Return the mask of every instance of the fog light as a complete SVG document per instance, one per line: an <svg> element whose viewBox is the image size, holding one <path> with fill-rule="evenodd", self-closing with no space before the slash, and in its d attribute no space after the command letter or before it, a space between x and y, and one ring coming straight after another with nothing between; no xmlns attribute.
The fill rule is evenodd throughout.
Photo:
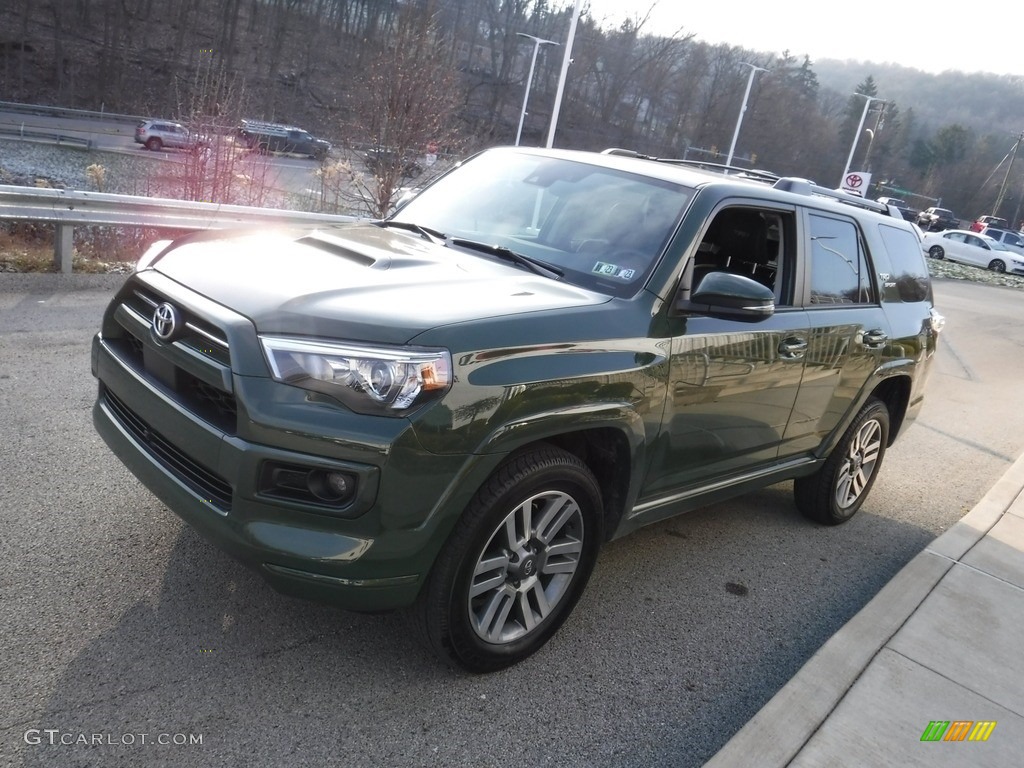
<svg viewBox="0 0 1024 768"><path fill-rule="evenodd" d="M359 492L358 474L340 469L311 467L307 465L266 461L261 466L257 486L259 494L275 498L341 510L349 505Z"/></svg>
<svg viewBox="0 0 1024 768"><path fill-rule="evenodd" d="M352 495L355 486L354 478L342 472L323 470L311 470L307 479L309 491L319 500L334 504L344 501Z"/></svg>

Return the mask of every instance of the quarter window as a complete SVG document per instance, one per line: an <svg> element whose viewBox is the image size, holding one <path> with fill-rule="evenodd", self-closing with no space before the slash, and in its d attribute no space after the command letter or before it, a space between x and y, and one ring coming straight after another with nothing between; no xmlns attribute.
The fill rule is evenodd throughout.
<svg viewBox="0 0 1024 768"><path fill-rule="evenodd" d="M879 231L890 261L892 271L891 280L895 283L901 302L919 302L929 298L929 275L918 238L911 231L887 225L879 225Z"/></svg>
<svg viewBox="0 0 1024 768"><path fill-rule="evenodd" d="M810 221L812 247L811 252L811 283L810 304L818 305L857 304L873 302L872 288L862 241L856 227L851 221L811 214Z"/></svg>

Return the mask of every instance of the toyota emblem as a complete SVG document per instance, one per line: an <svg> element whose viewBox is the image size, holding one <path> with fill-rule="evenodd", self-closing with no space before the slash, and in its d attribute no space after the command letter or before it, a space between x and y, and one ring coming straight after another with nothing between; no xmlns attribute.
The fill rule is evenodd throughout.
<svg viewBox="0 0 1024 768"><path fill-rule="evenodd" d="M169 342L173 340L180 326L180 316L178 311L175 307L168 303L164 302L157 306L154 312L153 319L153 331L157 338L165 342Z"/></svg>

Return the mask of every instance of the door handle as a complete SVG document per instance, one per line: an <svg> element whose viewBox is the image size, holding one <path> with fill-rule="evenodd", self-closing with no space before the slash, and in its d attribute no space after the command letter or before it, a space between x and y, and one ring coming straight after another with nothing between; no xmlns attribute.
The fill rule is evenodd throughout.
<svg viewBox="0 0 1024 768"><path fill-rule="evenodd" d="M874 329L876 330L866 331L863 335L863 342L866 347L873 348L877 348L883 346L888 340L888 334L884 331L880 329Z"/></svg>
<svg viewBox="0 0 1024 768"><path fill-rule="evenodd" d="M789 359L802 359L807 351L808 345L807 340L799 337L788 337L780 342L778 349L780 356Z"/></svg>

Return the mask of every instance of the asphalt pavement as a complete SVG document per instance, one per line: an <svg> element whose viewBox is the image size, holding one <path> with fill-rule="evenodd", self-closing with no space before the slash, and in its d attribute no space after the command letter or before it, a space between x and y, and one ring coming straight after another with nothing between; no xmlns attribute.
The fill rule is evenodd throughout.
<svg viewBox="0 0 1024 768"><path fill-rule="evenodd" d="M0 560L0 766L228 766L274 768L282 765L467 766L531 765L688 768L704 764L772 698L902 568L975 505L1020 453L1024 421L1009 404L1024 373L1024 312L1016 290L942 282L935 289L949 321L922 416L889 453L867 509L838 529L810 525L795 512L786 483L649 527L606 547L578 609L547 648L514 669L473 677L446 668L412 641L400 616L362 616L279 596L248 570L209 546L137 484L96 436L89 419L96 383L89 374L88 342L120 276L3 275L0 289ZM1021 744L1001 715L962 707L916 713L907 738L933 758L943 749L997 749L1003 739ZM866 662L850 650L826 675L852 680L819 708L814 697L797 697L787 716L810 709L820 721L792 753L813 762L823 753L808 753L856 689ZM918 741L931 720L998 722L984 744ZM770 765L775 734L737 757L739 765ZM820 765L901 765L898 752L891 760L821 758ZM1007 666L984 650L972 667ZM940 583L923 602L944 594Z"/></svg>

